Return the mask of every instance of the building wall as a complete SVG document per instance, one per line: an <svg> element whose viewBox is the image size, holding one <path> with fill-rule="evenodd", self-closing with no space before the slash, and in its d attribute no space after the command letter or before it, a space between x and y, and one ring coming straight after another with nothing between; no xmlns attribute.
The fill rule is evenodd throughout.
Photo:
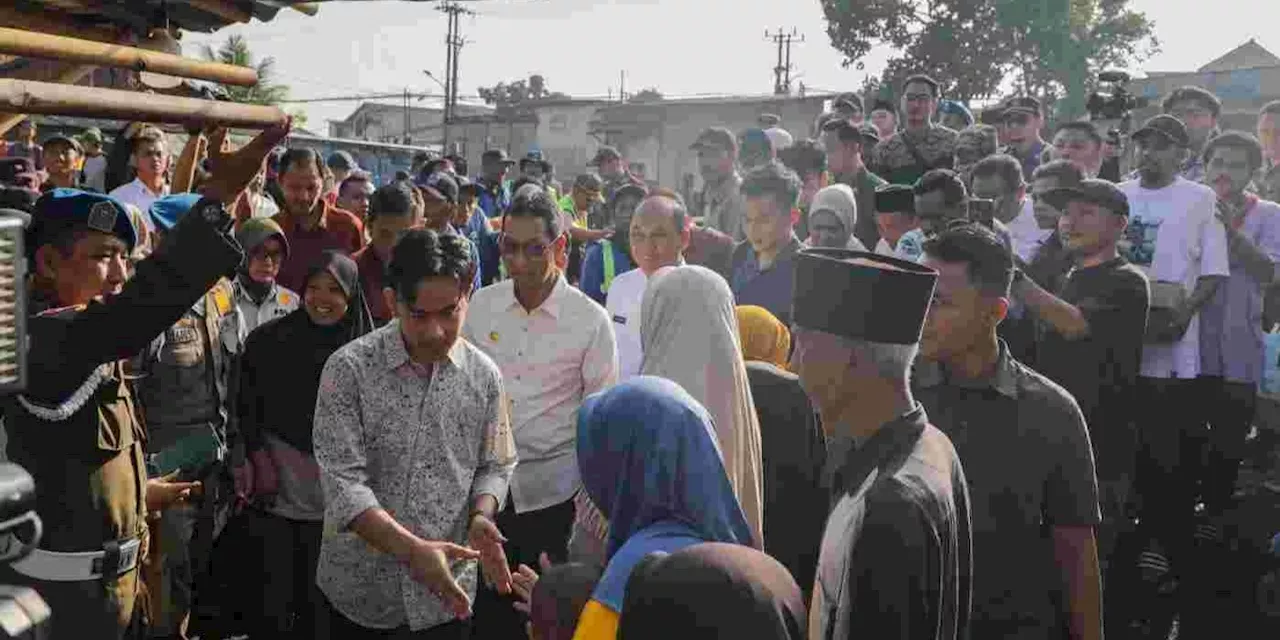
<svg viewBox="0 0 1280 640"><path fill-rule="evenodd" d="M1129 88L1135 95L1148 99L1151 104L1138 112L1140 116L1148 116L1157 112L1164 97L1176 88L1189 85L1202 87L1213 92L1222 100L1224 114L1229 116L1255 114L1260 107L1270 101L1280 98L1280 66L1248 68L1219 72L1194 72L1162 75L1132 81Z"/></svg>
<svg viewBox="0 0 1280 640"><path fill-rule="evenodd" d="M586 165L594 155L596 144L591 134L591 123L600 104L582 104L554 105L536 107L537 122L535 139L529 147L514 150L513 153L522 154L534 149L540 150L545 158L555 165L558 178L562 181L570 181L578 174L586 170Z"/></svg>

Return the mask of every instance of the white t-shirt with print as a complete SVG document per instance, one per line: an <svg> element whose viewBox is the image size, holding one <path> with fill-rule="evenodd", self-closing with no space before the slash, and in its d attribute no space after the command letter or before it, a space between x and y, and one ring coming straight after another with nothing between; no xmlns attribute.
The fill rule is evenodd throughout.
<svg viewBox="0 0 1280 640"><path fill-rule="evenodd" d="M1034 214L1034 207L1030 198L1025 198L1018 216L1017 216L1007 224L1015 253L1025 262L1031 262L1043 242L1052 234L1052 230L1040 228Z"/></svg>
<svg viewBox="0 0 1280 640"><path fill-rule="evenodd" d="M1144 189L1136 179L1118 185L1128 198L1130 210L1129 227L1120 246L1121 253L1132 263L1145 271L1153 285L1157 282L1179 283L1189 296L1200 276L1228 276L1230 272L1225 230L1216 217L1216 194L1208 187L1180 177L1163 189ZM1164 345L1144 344L1142 359L1141 375L1154 378L1195 378L1200 374L1199 314L1191 319L1185 335L1176 343Z"/></svg>

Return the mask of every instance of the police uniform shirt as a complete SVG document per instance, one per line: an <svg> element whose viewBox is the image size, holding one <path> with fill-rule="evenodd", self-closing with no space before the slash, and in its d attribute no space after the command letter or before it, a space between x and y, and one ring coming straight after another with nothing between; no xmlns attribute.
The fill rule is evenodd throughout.
<svg viewBox="0 0 1280 640"><path fill-rule="evenodd" d="M964 473L952 445L943 434L930 425L923 409L919 407L883 427L855 449L849 440L834 442L831 460L837 464L834 479L834 505L823 535L810 619L811 638L840 639L867 636L913 640L950 640L967 637L972 575L969 504Z"/></svg>

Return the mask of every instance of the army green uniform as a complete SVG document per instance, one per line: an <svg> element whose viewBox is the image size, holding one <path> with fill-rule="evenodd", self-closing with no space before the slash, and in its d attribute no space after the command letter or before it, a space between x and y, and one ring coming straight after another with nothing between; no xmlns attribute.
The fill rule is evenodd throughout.
<svg viewBox="0 0 1280 640"><path fill-rule="evenodd" d="M159 585L149 585L153 603L152 633L167 636L177 633L184 616L192 608L196 575L206 560L220 523L225 521L228 492L215 490L224 487L229 476L226 461L235 430L229 428L228 386L232 361L239 351L240 338L232 285L224 278L184 314L182 318L154 341L143 357L136 386L140 408L149 433L146 449L149 463L158 455L176 452L179 457L192 460L182 470L184 479L200 479L210 491L201 500L169 509L162 516L160 539L151 552L162 555L162 579Z"/></svg>
<svg viewBox="0 0 1280 640"><path fill-rule="evenodd" d="M36 480L37 510L45 525L39 551L49 551L37 568L35 556L0 570L0 582L33 586L52 607L52 639L88 640L125 637L135 613L141 559L147 551L144 443L147 435L136 414L136 402L125 383L123 360L134 356L187 312L219 278L232 272L243 257L236 242L200 217L192 216L173 232L165 248L138 264L134 277L117 297L85 307L47 311L29 322L29 378L27 392L4 400L10 459L26 468ZM50 571L50 564L71 567L79 561L65 553L107 552L94 564L96 579L69 578Z"/></svg>

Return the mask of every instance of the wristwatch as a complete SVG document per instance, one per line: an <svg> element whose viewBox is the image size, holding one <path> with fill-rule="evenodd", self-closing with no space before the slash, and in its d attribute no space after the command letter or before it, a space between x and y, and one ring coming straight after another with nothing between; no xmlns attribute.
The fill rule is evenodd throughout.
<svg viewBox="0 0 1280 640"><path fill-rule="evenodd" d="M234 219L221 201L209 198L201 198L193 207L192 213L201 217L218 231L225 233L230 231L234 223Z"/></svg>

